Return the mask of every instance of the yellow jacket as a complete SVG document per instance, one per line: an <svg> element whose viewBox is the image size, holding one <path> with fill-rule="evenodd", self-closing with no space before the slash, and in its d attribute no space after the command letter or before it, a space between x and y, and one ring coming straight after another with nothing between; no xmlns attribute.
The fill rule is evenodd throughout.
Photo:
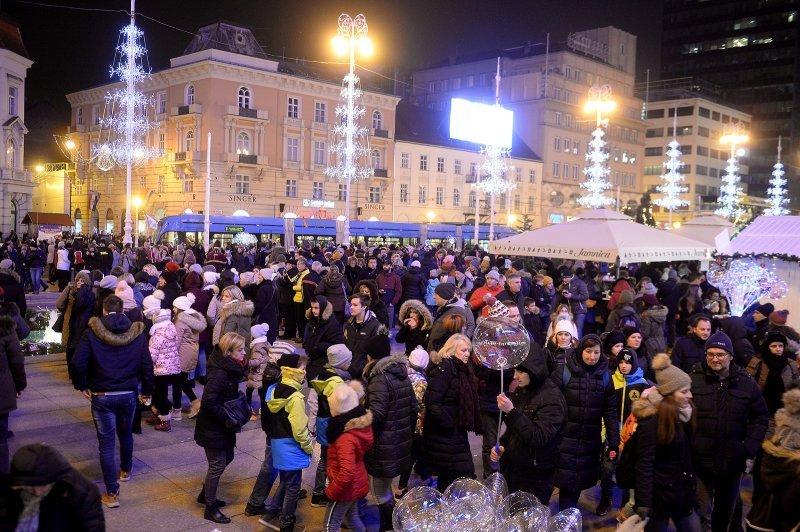
<svg viewBox="0 0 800 532"><path fill-rule="evenodd" d="M308 275L309 271L307 268L296 277L294 282L293 289L294 291L293 302L298 303L303 303L303 285L302 285L304 277Z"/></svg>

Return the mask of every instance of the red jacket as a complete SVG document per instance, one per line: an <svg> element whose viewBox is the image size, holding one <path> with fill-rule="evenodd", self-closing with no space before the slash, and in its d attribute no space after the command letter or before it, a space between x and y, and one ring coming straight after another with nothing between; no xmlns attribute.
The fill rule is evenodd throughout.
<svg viewBox="0 0 800 532"><path fill-rule="evenodd" d="M327 453L327 476L330 482L324 492L330 500L338 502L354 502L367 495L369 491L368 477L364 461L364 454L373 446L372 413L359 406L349 412L330 418L327 430L327 434L329 445Z"/></svg>

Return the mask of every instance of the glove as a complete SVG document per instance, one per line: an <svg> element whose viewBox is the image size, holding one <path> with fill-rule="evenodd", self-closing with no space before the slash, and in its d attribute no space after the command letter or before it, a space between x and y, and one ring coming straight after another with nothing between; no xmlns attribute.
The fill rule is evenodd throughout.
<svg viewBox="0 0 800 532"><path fill-rule="evenodd" d="M613 461L615 461L619 453L616 447L610 447L610 446L606 448L605 453L604 455L606 459Z"/></svg>
<svg viewBox="0 0 800 532"><path fill-rule="evenodd" d="M745 468L744 473L748 475L752 473L754 464L754 459L751 458L746 460Z"/></svg>
<svg viewBox="0 0 800 532"><path fill-rule="evenodd" d="M647 507L637 506L635 509L635 513L644 520L649 518L648 517L651 510L651 509Z"/></svg>

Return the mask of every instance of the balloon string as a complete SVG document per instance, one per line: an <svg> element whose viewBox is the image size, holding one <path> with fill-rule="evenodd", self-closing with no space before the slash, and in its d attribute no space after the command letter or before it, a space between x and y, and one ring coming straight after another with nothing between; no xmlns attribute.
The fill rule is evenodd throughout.
<svg viewBox="0 0 800 532"><path fill-rule="evenodd" d="M500 432L502 424L502 412L500 409L499 415L497 435L496 448L499 454L499 444ZM504 393L504 370L502 367L500 370L500 377L501 383L500 390L501 394Z"/></svg>

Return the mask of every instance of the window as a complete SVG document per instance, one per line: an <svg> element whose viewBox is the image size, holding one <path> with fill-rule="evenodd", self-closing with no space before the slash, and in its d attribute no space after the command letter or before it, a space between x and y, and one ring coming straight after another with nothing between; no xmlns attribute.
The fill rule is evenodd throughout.
<svg viewBox="0 0 800 532"><path fill-rule="evenodd" d="M706 118L710 118L710 110L706 108L702 107L698 107L698 116Z"/></svg>
<svg viewBox="0 0 800 532"><path fill-rule="evenodd" d="M369 203L381 203L381 187L369 187Z"/></svg>
<svg viewBox="0 0 800 532"><path fill-rule="evenodd" d="M326 143L323 141L314 141L314 164L321 165L326 164Z"/></svg>
<svg viewBox="0 0 800 532"><path fill-rule="evenodd" d="M618 162L620 158L620 150L617 148L616 147L613 151L613 160L614 162Z"/></svg>
<svg viewBox="0 0 800 532"><path fill-rule="evenodd" d="M442 173L445 171L445 161L443 157L438 157L437 160L437 172Z"/></svg>
<svg viewBox="0 0 800 532"><path fill-rule="evenodd" d="M621 185L623 186L627 186L628 182L628 175L627 173L623 173L622 176L622 181Z"/></svg>
<svg viewBox="0 0 800 532"><path fill-rule="evenodd" d="M699 165L699 163L696 167L695 172L696 174L705 176L708 175L708 167L704 165Z"/></svg>
<svg viewBox="0 0 800 532"><path fill-rule="evenodd" d="M100 106L95 104L92 108L92 124L95 125L99 125L101 120L100 111Z"/></svg>
<svg viewBox="0 0 800 532"><path fill-rule="evenodd" d="M649 119L663 118L665 116L664 109L652 109L647 111L646 118Z"/></svg>
<svg viewBox="0 0 800 532"><path fill-rule="evenodd" d="M631 174L630 177L630 185L631 187L635 187L635 175Z"/></svg>
<svg viewBox="0 0 800 532"><path fill-rule="evenodd" d="M374 130L383 130L382 112L375 110L372 115L372 126Z"/></svg>
<svg viewBox="0 0 800 532"><path fill-rule="evenodd" d="M578 155L580 152L580 142L578 141L574 141L573 144L573 154Z"/></svg>
<svg viewBox="0 0 800 532"><path fill-rule="evenodd" d="M139 179L139 187L140 191L144 191L147 187L147 181L146 176L142 175Z"/></svg>
<svg viewBox="0 0 800 532"><path fill-rule="evenodd" d="M572 128L573 126L573 118L571 114L566 114L564 118L565 118L565 126L569 128Z"/></svg>
<svg viewBox="0 0 800 532"><path fill-rule="evenodd" d="M157 94L156 111L157 114L162 114L166 113L166 92L160 92Z"/></svg>
<svg viewBox="0 0 800 532"><path fill-rule="evenodd" d="M691 155L693 151L693 146L691 145L684 145L686 146L681 146L680 149L683 155Z"/></svg>
<svg viewBox="0 0 800 532"><path fill-rule="evenodd" d="M107 194L111 194L113 189L113 176L109 176L107 180L106 181L106 192ZM159 188L158 192L162 192L161 187L163 187L163 183L161 181L163 180L163 176L158 176L159 178Z"/></svg>
<svg viewBox="0 0 800 532"><path fill-rule="evenodd" d="M554 137L554 150L557 151L561 151L562 144L561 139L560 137Z"/></svg>
<svg viewBox="0 0 800 532"><path fill-rule="evenodd" d="M250 155L250 137L246 132L242 131L237 136L237 148L236 153L243 155Z"/></svg>
<svg viewBox="0 0 800 532"><path fill-rule="evenodd" d="M456 188L454 189L453 190L453 207L460 207L461 201L461 193L460 189Z"/></svg>
<svg viewBox="0 0 800 532"><path fill-rule="evenodd" d="M297 179L286 179L286 196L291 198L297 197Z"/></svg>
<svg viewBox="0 0 800 532"><path fill-rule="evenodd" d="M407 169L410 167L409 158L409 154L405 152L404 152L402 153L401 154L401 168L403 168Z"/></svg>
<svg viewBox="0 0 800 532"><path fill-rule="evenodd" d="M645 156L663 156L663 148L661 147L652 147L648 148L645 148Z"/></svg>
<svg viewBox="0 0 800 532"><path fill-rule="evenodd" d="M191 105L195 103L195 90L194 86L190 84L186 86L185 92L184 105Z"/></svg>
<svg viewBox="0 0 800 532"><path fill-rule="evenodd" d="M418 189L418 203L421 204L426 204L427 202L427 197L426 188L424 185L420 185Z"/></svg>
<svg viewBox="0 0 800 532"><path fill-rule="evenodd" d="M475 191L471 191L468 196L468 207L471 208L475 208L476 206L476 193Z"/></svg>
<svg viewBox="0 0 800 532"><path fill-rule="evenodd" d="M373 149L371 152L371 161L373 169L383 169L381 152L377 149Z"/></svg>
<svg viewBox="0 0 800 532"><path fill-rule="evenodd" d="M562 123L562 113L560 112L555 112L554 115L554 121L555 125L560 126Z"/></svg>
<svg viewBox="0 0 800 532"><path fill-rule="evenodd" d="M521 206L521 198L519 194L516 194L514 197L514 209L518 211L520 210Z"/></svg>
<svg viewBox="0 0 800 532"><path fill-rule="evenodd" d="M470 162L470 175L473 176L477 176L477 163L472 162L471 164Z"/></svg>
<svg viewBox="0 0 800 532"><path fill-rule="evenodd" d="M246 87L240 87L238 90L238 105L240 108L249 109L251 105L251 94L250 90Z"/></svg>
<svg viewBox="0 0 800 532"><path fill-rule="evenodd" d="M241 175L237 174L235 177L235 188L236 194L250 194L251 188L250 189L251 181L249 175Z"/></svg>
<svg viewBox="0 0 800 532"><path fill-rule="evenodd" d="M534 169L530 169L529 172L529 183L531 183L532 184L536 182L536 170Z"/></svg>
<svg viewBox="0 0 800 532"><path fill-rule="evenodd" d="M710 136L710 132L708 128L702 126L698 126L698 130L697 132L699 136L708 137Z"/></svg>
<svg viewBox="0 0 800 532"><path fill-rule="evenodd" d="M159 175L157 179L157 193L164 193L165 176L161 175ZM109 184L111 181L111 179L109 179Z"/></svg>
<svg viewBox="0 0 800 532"><path fill-rule="evenodd" d="M166 147L165 145L166 141L166 137L165 133L161 132L159 132L158 137L158 148L161 153L165 152L166 151Z"/></svg>
<svg viewBox="0 0 800 532"><path fill-rule="evenodd" d="M295 138L287 138L286 153L286 157L287 161L294 162L299 162L299 139Z"/></svg>
<svg viewBox="0 0 800 532"><path fill-rule="evenodd" d="M697 146L697 155L702 156L708 156L709 154L709 150L707 147L703 146Z"/></svg>
<svg viewBox="0 0 800 532"><path fill-rule="evenodd" d="M184 178L183 183L183 192L186 193L192 193L193 191L193 180Z"/></svg>
<svg viewBox="0 0 800 532"><path fill-rule="evenodd" d="M437 187L436 190L436 194L435 201L436 205L443 205L444 201L444 188L442 187Z"/></svg>
<svg viewBox="0 0 800 532"><path fill-rule="evenodd" d="M516 182L521 182L522 180L522 169L518 167L515 170L515 176Z"/></svg>
<svg viewBox="0 0 800 532"><path fill-rule="evenodd" d="M563 138L564 151L568 153L569 152L571 151L571 140L567 138L565 138L564 140Z"/></svg>
<svg viewBox="0 0 800 532"><path fill-rule="evenodd" d="M315 102L315 108L314 121L318 123L326 123L326 102Z"/></svg>
<svg viewBox="0 0 800 532"><path fill-rule="evenodd" d="M288 97L287 104L287 117L289 118L298 119L300 115L299 108L299 98L295 97Z"/></svg>
<svg viewBox="0 0 800 532"><path fill-rule="evenodd" d="M341 201L346 201L346 184L344 183L339 183L338 186L338 200Z"/></svg>
<svg viewBox="0 0 800 532"><path fill-rule="evenodd" d="M614 184L617 185L619 184L620 173L618 172L614 172Z"/></svg>
<svg viewBox="0 0 800 532"><path fill-rule="evenodd" d="M312 189L312 199L324 199L324 182L313 182Z"/></svg>
<svg viewBox="0 0 800 532"><path fill-rule="evenodd" d="M646 132L646 137L648 138L663 137L663 128L658 128L656 129L648 129Z"/></svg>
<svg viewBox="0 0 800 532"><path fill-rule="evenodd" d="M421 155L420 158L419 170L427 171L428 169L428 159L427 155Z"/></svg>
<svg viewBox="0 0 800 532"><path fill-rule="evenodd" d="M462 174L462 164L461 160L455 160L454 163L454 172L457 176Z"/></svg>
<svg viewBox="0 0 800 532"><path fill-rule="evenodd" d="M570 166L570 165L565 163L564 165L563 163L563 177L565 178L569 178Z"/></svg>
<svg viewBox="0 0 800 532"><path fill-rule="evenodd" d="M553 165L553 176L555 177L559 177L560 171L560 163L556 162L554 162Z"/></svg>
<svg viewBox="0 0 800 532"><path fill-rule="evenodd" d="M193 130L188 130L185 135L184 150L186 152L190 152L194 151L194 134Z"/></svg>
<svg viewBox="0 0 800 532"><path fill-rule="evenodd" d="M13 116L17 116L18 100L18 87L11 86L8 90L8 111L9 115Z"/></svg>
<svg viewBox="0 0 800 532"><path fill-rule="evenodd" d="M78 108L76 114L76 124L79 125L83 125L84 121L83 120L83 108Z"/></svg>
<svg viewBox="0 0 800 532"><path fill-rule="evenodd" d="M580 171L579 166L577 165L573 165L572 170L572 178L577 181L579 179Z"/></svg>
<svg viewBox="0 0 800 532"><path fill-rule="evenodd" d="M409 199L409 197L408 184L400 184L400 203L408 203Z"/></svg>
<svg viewBox="0 0 800 532"><path fill-rule="evenodd" d="M529 196L528 201L528 206L529 210L533 210L535 206L535 197L533 196Z"/></svg>

